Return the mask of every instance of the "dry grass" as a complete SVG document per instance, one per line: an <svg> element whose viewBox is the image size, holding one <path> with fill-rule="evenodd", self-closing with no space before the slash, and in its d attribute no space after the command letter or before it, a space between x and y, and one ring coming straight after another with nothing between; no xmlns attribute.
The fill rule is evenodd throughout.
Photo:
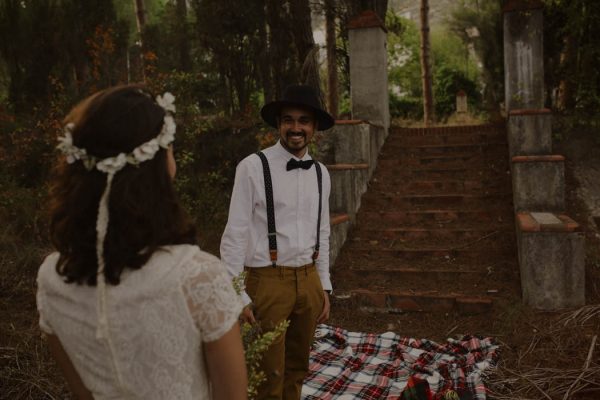
<svg viewBox="0 0 600 400"><path fill-rule="evenodd" d="M42 340L37 322L37 314L35 302L35 279L39 265L47 251L47 246L40 238L40 227L29 228L15 220L19 216L0 213L0 385L0 399L20 400L25 399L62 399L69 398L64 383Z"/></svg>
<svg viewBox="0 0 600 400"><path fill-rule="evenodd" d="M503 342L504 354L498 367L490 376L488 380L491 398L499 400L534 399L562 400L573 399L600 399L600 345L598 341L598 332L600 332L600 305L591 305L551 318L540 319L538 324L529 323L528 330L532 333L524 346L512 345Z"/></svg>

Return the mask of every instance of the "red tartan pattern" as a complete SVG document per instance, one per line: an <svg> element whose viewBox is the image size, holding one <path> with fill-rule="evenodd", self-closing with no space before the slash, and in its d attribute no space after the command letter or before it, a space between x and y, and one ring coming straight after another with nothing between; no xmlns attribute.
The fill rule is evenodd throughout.
<svg viewBox="0 0 600 400"><path fill-rule="evenodd" d="M395 400L425 399L440 400L448 391L455 391L461 400L474 399L481 400L486 398L486 390L483 380L484 374L495 365L498 359L498 347L493 338L481 338L473 336L465 336L459 339L449 339L442 344L423 339L404 338L391 332L378 335L354 332L319 324L311 353L309 374L305 380L302 393L302 400L345 400L356 399L373 400L386 399Z"/></svg>

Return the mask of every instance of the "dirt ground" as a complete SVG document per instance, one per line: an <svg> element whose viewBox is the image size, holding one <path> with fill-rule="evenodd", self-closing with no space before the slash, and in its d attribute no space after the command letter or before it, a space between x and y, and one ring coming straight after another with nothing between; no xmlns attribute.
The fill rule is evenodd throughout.
<svg viewBox="0 0 600 400"><path fill-rule="evenodd" d="M393 331L403 336L420 337L441 341L450 336L473 334L495 337L502 347L499 369L489 377L488 383L492 391L490 399L560 399L566 391L578 393L567 398L576 399L600 399L600 343L591 349L592 338L600 333L600 147L591 135L582 135L555 145L555 153L567 155L566 181L567 185L568 214L584 226L586 238L586 309L552 313L535 312L521 305L520 299L499 302L495 307L495 318L484 315L466 317L452 313L440 316L414 313L365 315L333 302L333 311L330 323L347 329L374 332ZM3 256L0 259L3 275L0 279L0 399L66 399L70 398L55 364L50 358L39 334L35 304L35 267L30 264L26 269ZM44 250L39 248L37 253L28 255L41 261ZM212 242L209 250L216 251Z"/></svg>

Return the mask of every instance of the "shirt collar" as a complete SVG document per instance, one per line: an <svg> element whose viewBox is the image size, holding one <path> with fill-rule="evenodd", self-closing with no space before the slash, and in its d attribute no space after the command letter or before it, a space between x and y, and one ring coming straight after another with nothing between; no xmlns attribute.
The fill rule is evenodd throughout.
<svg viewBox="0 0 600 400"><path fill-rule="evenodd" d="M307 150L302 158L299 158L295 156L286 150L281 143L281 140L278 140L276 144L273 146L279 156L283 157L286 161L292 158L299 160L305 161L306 160L312 160L307 148Z"/></svg>

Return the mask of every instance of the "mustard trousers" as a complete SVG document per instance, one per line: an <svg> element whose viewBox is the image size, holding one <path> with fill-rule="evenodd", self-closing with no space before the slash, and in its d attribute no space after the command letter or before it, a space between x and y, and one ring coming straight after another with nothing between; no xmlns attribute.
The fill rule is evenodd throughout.
<svg viewBox="0 0 600 400"><path fill-rule="evenodd" d="M287 267L283 266L255 268L247 268L246 291L253 303L255 317L260 325L263 333L271 330L281 321L288 319L290 323L285 336L281 335L264 354L260 367L265 372L267 380L259 387L258 400L299 400L304 379L308 371L310 347L313 341L318 317L322 311L324 303L324 295L321 283L314 264L309 264L301 267Z"/></svg>

